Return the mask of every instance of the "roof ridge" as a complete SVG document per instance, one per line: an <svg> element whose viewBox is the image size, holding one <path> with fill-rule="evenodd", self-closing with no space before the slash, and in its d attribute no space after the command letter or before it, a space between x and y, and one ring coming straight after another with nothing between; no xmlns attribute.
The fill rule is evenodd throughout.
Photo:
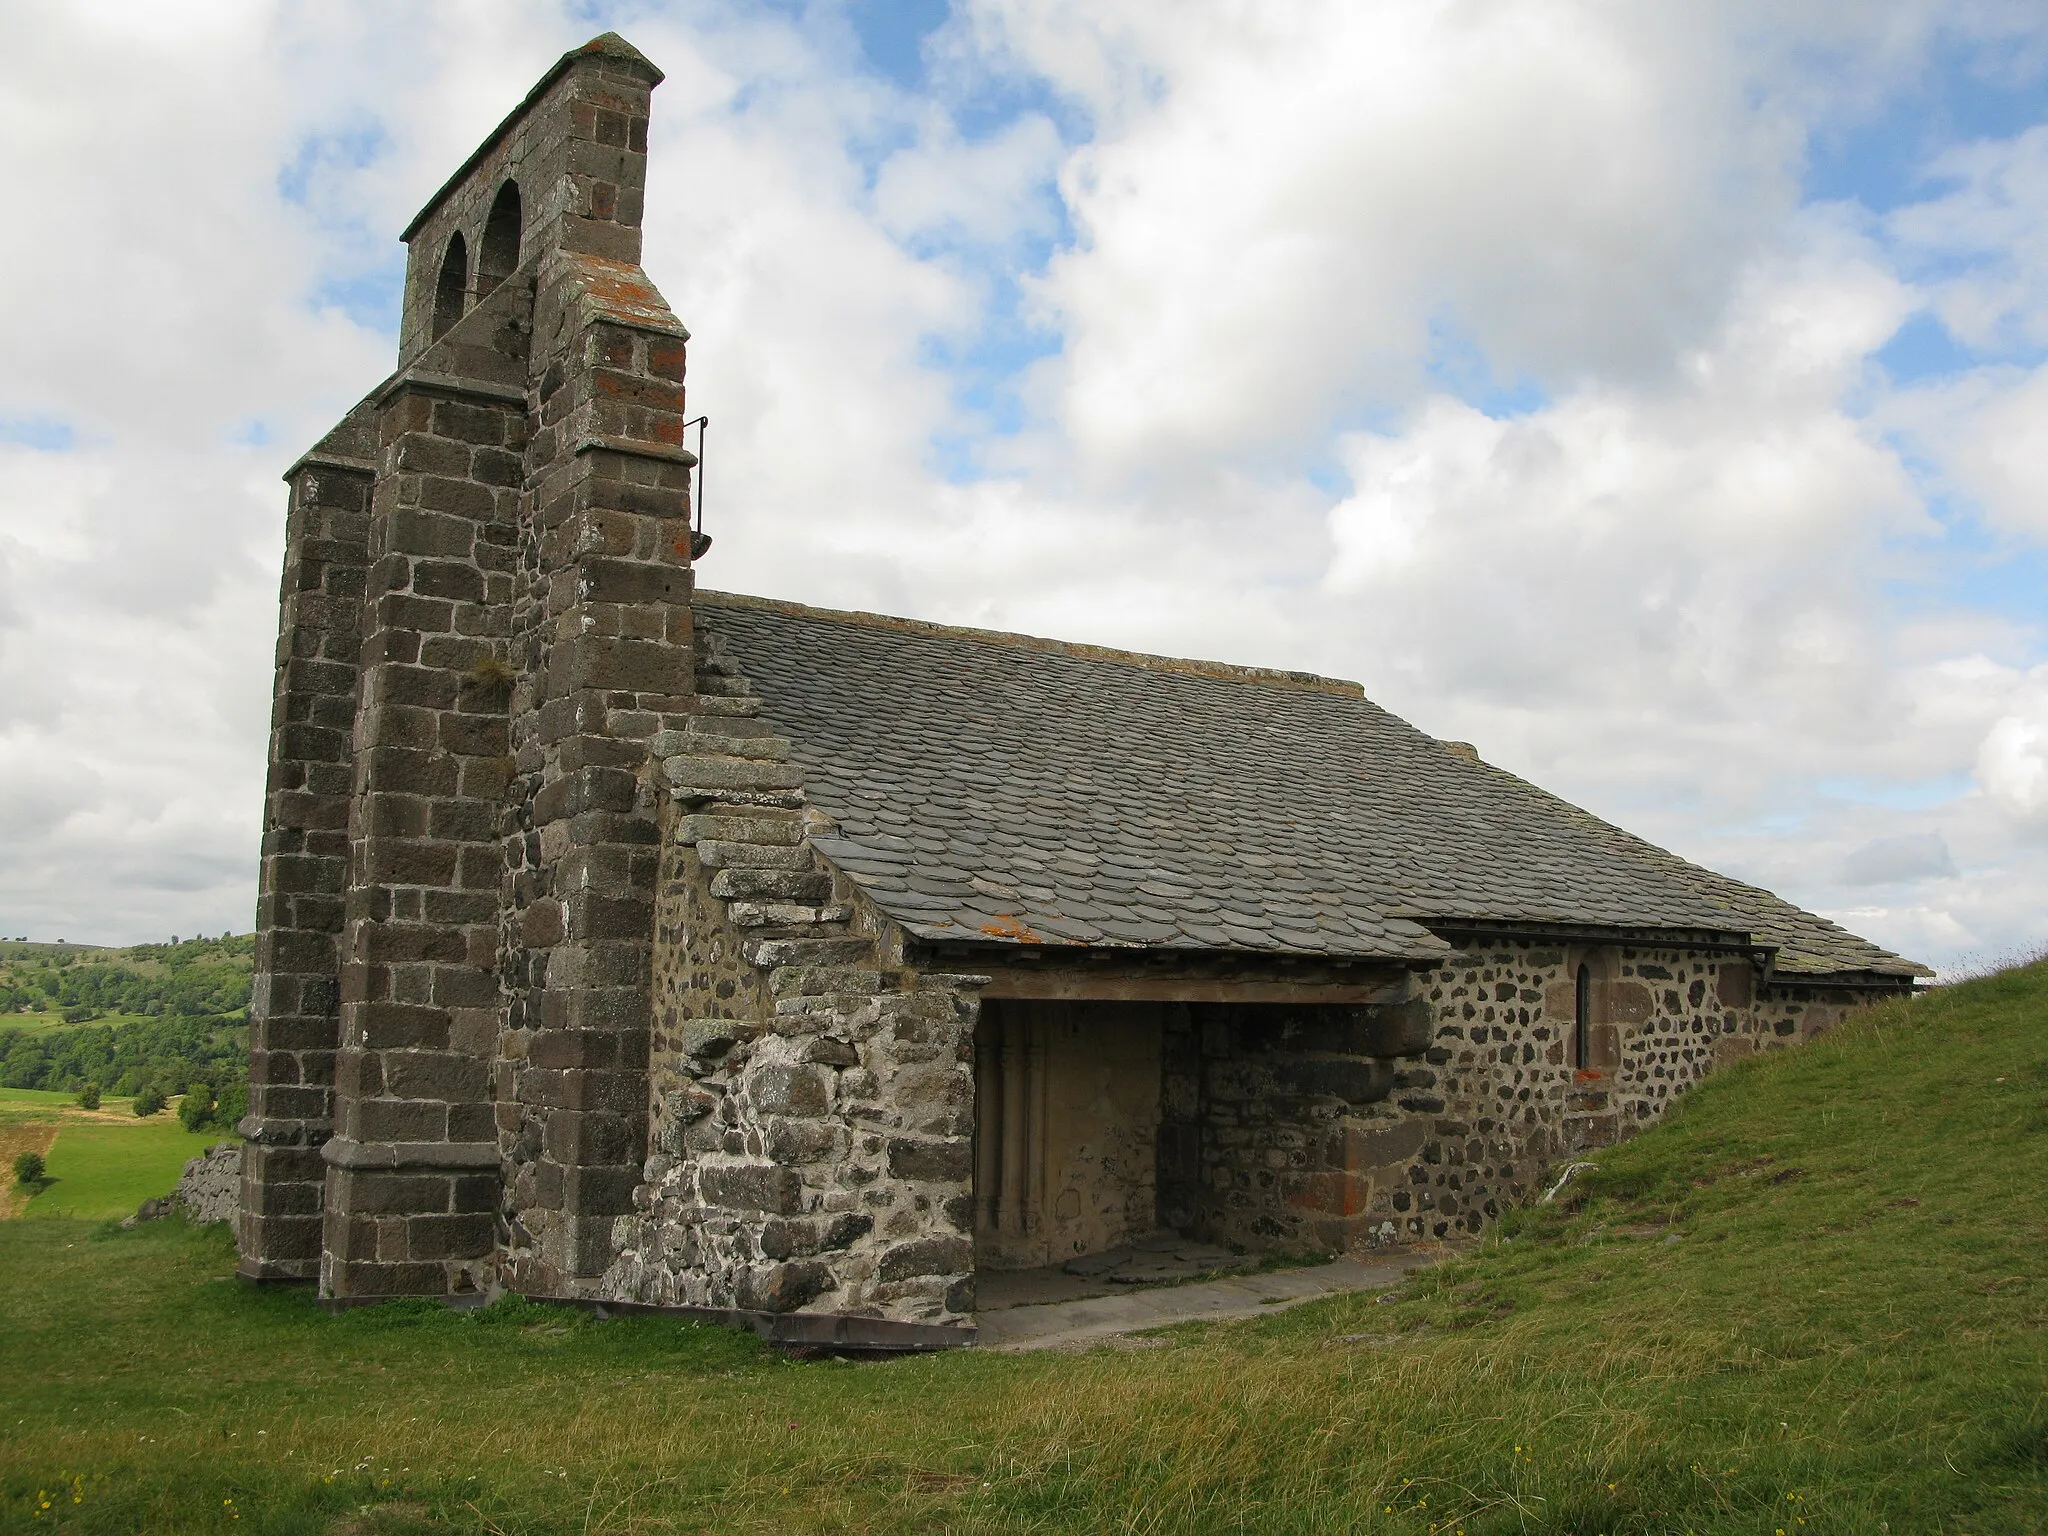
<svg viewBox="0 0 2048 1536"><path fill-rule="evenodd" d="M1222 662L1165 656L997 630L945 624L855 610L837 610L778 599L704 589L694 592L693 601L719 606L760 610L857 624L868 628L944 637L965 638L1048 654L1127 663L1152 671L1259 684L1364 700L1363 684L1301 671L1245 666Z"/></svg>

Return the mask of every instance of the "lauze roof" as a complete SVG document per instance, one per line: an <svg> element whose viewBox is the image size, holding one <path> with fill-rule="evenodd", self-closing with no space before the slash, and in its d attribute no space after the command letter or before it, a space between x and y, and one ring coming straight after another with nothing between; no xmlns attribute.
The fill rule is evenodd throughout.
<svg viewBox="0 0 2048 1536"><path fill-rule="evenodd" d="M1106 945L1397 960L1428 960L1448 948L1432 929L1479 923L1697 933L1775 945L1779 972L1911 976L1926 970L1757 889L1684 862L1503 771L1459 754L1368 701L1355 683L1167 659L699 591L694 623L752 683L803 770L809 800L838 827L814 843L885 912L919 937L983 943Z"/></svg>

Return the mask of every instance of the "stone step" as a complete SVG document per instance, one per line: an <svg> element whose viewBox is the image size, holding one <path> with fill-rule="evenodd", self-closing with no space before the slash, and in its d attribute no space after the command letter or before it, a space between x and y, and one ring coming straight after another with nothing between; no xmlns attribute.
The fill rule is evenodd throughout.
<svg viewBox="0 0 2048 1536"><path fill-rule="evenodd" d="M736 717L724 714L699 712L688 719L683 728L685 738L702 735L739 736L772 736L778 733L772 725L755 717ZM687 751L687 746L676 749Z"/></svg>
<svg viewBox="0 0 2048 1536"><path fill-rule="evenodd" d="M728 914L735 925L744 928L772 927L796 929L833 929L832 933L802 934L802 938L838 936L838 926L850 920L852 914L850 905L839 903L819 905L735 900L728 907Z"/></svg>
<svg viewBox="0 0 2048 1536"><path fill-rule="evenodd" d="M695 676L696 692L700 695L710 697L752 696L754 691L748 680L741 676L713 674L699 670Z"/></svg>
<svg viewBox="0 0 2048 1536"><path fill-rule="evenodd" d="M708 840L723 842L794 847L804 842L803 824L795 814L758 810L752 814L691 814L678 819L675 841L686 845Z"/></svg>
<svg viewBox="0 0 2048 1536"><path fill-rule="evenodd" d="M667 757L663 763L663 771L672 789L680 796L687 798L718 798L720 791L798 790L803 786L802 770L783 762L690 755Z"/></svg>
<svg viewBox="0 0 2048 1536"><path fill-rule="evenodd" d="M775 999L772 1013L778 1022L773 1026L779 1034L807 1034L865 1011L875 1002L875 993L834 993L830 994L801 994ZM792 1029L790 1021L796 1021L799 1026Z"/></svg>
<svg viewBox="0 0 2048 1536"><path fill-rule="evenodd" d="M753 869L725 869L715 876L711 885L712 895L728 900L765 901L792 903L817 902L831 894L832 878L825 873Z"/></svg>
<svg viewBox="0 0 2048 1536"><path fill-rule="evenodd" d="M757 869L787 871L810 871L813 867L813 854L807 846L779 846L701 838L696 844L700 860L705 866L718 869Z"/></svg>
<svg viewBox="0 0 2048 1536"><path fill-rule="evenodd" d="M697 713L704 716L735 717L742 718L759 715L762 705L757 696L716 696L700 694L695 701Z"/></svg>
<svg viewBox="0 0 2048 1536"><path fill-rule="evenodd" d="M710 740L723 741L740 738L777 739L777 734L772 726L757 717L697 714L689 715L681 728L658 730L649 739L649 752L657 758L721 751L721 747L705 745Z"/></svg>
<svg viewBox="0 0 2048 1536"><path fill-rule="evenodd" d="M681 785L670 788L671 797L681 803L703 808L707 803L714 809L748 812L797 809L805 806L806 798L802 789L772 790L745 790Z"/></svg>
<svg viewBox="0 0 2048 1536"><path fill-rule="evenodd" d="M771 735L735 735L704 733L693 733L685 738L681 749L683 753L696 756L714 756L741 760L775 762L788 761L792 742L786 737Z"/></svg>
<svg viewBox="0 0 2048 1536"><path fill-rule="evenodd" d="M872 940L856 937L811 939L801 938L756 939L743 942L743 953L750 964L763 968L809 965L814 966L849 965L867 959L873 948Z"/></svg>
<svg viewBox="0 0 2048 1536"><path fill-rule="evenodd" d="M700 1019L687 1020L679 1032L677 1043L685 1054L695 1057L715 1056L725 1053L748 1029L742 1021L723 1019Z"/></svg>
<svg viewBox="0 0 2048 1536"><path fill-rule="evenodd" d="M778 998L805 996L874 995L882 989L881 971L848 966L811 966L791 965L774 968L769 977L771 993Z"/></svg>

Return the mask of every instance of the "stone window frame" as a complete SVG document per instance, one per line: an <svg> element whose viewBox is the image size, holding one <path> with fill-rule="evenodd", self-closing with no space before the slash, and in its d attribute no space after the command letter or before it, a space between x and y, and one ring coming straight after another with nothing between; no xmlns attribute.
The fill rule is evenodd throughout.
<svg viewBox="0 0 2048 1536"><path fill-rule="evenodd" d="M1593 981L1590 963L1582 957L1573 972L1574 997L1572 1062L1575 1072L1591 1069L1593 1056L1592 1035L1592 1001Z"/></svg>
<svg viewBox="0 0 2048 1536"><path fill-rule="evenodd" d="M1612 991L1620 978L1621 960L1618 949L1610 945L1586 944L1567 950L1564 972L1572 987L1574 1007L1566 1054L1576 1081L1612 1080L1618 1074L1623 1056L1622 1026L1616 1016ZM1583 971L1586 983L1583 991L1584 1027L1584 1052L1579 1051L1580 976Z"/></svg>

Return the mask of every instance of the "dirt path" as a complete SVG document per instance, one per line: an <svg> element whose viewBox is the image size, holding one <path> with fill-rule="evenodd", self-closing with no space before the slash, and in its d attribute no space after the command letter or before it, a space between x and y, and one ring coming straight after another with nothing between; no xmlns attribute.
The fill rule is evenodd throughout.
<svg viewBox="0 0 2048 1536"><path fill-rule="evenodd" d="M1435 1248L1397 1251L1364 1258L1344 1258L1328 1264L1237 1276L1196 1284L1132 1289L1123 1293L981 1311L977 1316L980 1347L1005 1351L1084 1348L1136 1332L1187 1321L1213 1321L1262 1315L1326 1295L1394 1287L1412 1270L1441 1261L1448 1250Z"/></svg>

